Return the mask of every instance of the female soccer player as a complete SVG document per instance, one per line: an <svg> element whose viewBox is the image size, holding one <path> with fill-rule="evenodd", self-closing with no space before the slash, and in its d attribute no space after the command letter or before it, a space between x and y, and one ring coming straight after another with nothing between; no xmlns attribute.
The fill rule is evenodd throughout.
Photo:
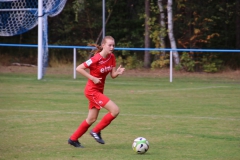
<svg viewBox="0 0 240 160"><path fill-rule="evenodd" d="M106 36L102 41L100 46L94 44L94 46L98 48L94 51L95 55L85 62L79 65L76 69L77 71L88 79L86 86L84 91L85 95L89 101L89 110L87 118L83 121L77 129L71 136L68 141L69 144L75 146L73 147L78 147L83 148L83 147L78 140L88 129L97 119L99 112L101 108L105 108L108 112L102 119L90 132L90 134L98 143L103 144L105 143L101 136L101 131L110 124L112 120L113 120L118 116L119 112L119 107L112 101L108 97L103 94L106 76L110 73L111 77L115 78L123 73L125 69L120 65L116 70L116 63L114 54L112 53L115 46L115 42L114 38L110 36ZM87 67L90 71L88 72L86 71Z"/></svg>

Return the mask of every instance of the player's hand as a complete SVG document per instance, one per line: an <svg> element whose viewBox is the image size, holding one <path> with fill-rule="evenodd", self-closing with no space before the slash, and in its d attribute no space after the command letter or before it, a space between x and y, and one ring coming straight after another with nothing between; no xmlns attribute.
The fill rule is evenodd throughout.
<svg viewBox="0 0 240 160"><path fill-rule="evenodd" d="M101 80L102 78L93 77L92 80L94 83L95 84L101 83Z"/></svg>
<svg viewBox="0 0 240 160"><path fill-rule="evenodd" d="M123 74L123 73L125 70L125 68L122 68L121 64L116 71L117 74L119 75Z"/></svg>

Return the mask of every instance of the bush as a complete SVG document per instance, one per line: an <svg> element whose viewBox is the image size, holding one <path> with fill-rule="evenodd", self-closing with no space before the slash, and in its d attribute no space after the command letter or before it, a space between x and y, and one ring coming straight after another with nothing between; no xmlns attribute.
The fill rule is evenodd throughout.
<svg viewBox="0 0 240 160"><path fill-rule="evenodd" d="M118 62L116 62L117 64L117 68L120 64L123 65L125 68L130 69L134 69L142 67L143 64L142 61L138 60L137 55L136 57L136 53L134 53L134 54L130 56L131 55L126 56L126 58L121 57L123 56L118 56L116 60Z"/></svg>
<svg viewBox="0 0 240 160"><path fill-rule="evenodd" d="M182 68L183 66L183 69L189 72L194 72L195 62L188 53L184 52L183 53L181 56L180 60L181 62L180 61Z"/></svg>
<svg viewBox="0 0 240 160"><path fill-rule="evenodd" d="M160 54L159 59L156 60L151 63L151 68L155 69L156 68L162 68L168 65L169 65L170 62L168 58L169 56L170 55L161 56Z"/></svg>
<svg viewBox="0 0 240 160"><path fill-rule="evenodd" d="M204 73L205 72L211 73L216 72L218 72L222 67L222 63L223 61L217 58L217 55L213 54L215 55L209 54L211 55L204 55L201 61Z"/></svg>

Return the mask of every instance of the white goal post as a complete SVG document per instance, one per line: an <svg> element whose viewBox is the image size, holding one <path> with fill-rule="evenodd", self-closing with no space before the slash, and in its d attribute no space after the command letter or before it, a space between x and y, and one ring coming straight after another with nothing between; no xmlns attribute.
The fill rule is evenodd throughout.
<svg viewBox="0 0 240 160"><path fill-rule="evenodd" d="M19 35L24 33L32 29L38 25L38 79L42 79L45 71L48 64L48 43L47 22L47 17L53 17L59 14L63 9L67 1L68 0L37 0L39 1L33 0L0 0L0 36L10 36Z"/></svg>
<svg viewBox="0 0 240 160"><path fill-rule="evenodd" d="M42 0L38 0L38 80L42 79L43 75L42 76L43 72L43 62L42 64L43 58L43 51L42 47L43 41L42 43L43 37L43 31L42 33L43 27L43 16L42 18L43 14L43 4Z"/></svg>

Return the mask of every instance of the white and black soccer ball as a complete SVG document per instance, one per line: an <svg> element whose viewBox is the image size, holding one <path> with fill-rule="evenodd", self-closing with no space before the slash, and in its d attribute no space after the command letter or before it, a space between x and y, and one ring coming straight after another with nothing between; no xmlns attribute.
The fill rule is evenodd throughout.
<svg viewBox="0 0 240 160"><path fill-rule="evenodd" d="M132 148L135 152L139 154L143 154L147 152L149 148L149 143L147 139L143 137L139 137L135 139L132 144Z"/></svg>

